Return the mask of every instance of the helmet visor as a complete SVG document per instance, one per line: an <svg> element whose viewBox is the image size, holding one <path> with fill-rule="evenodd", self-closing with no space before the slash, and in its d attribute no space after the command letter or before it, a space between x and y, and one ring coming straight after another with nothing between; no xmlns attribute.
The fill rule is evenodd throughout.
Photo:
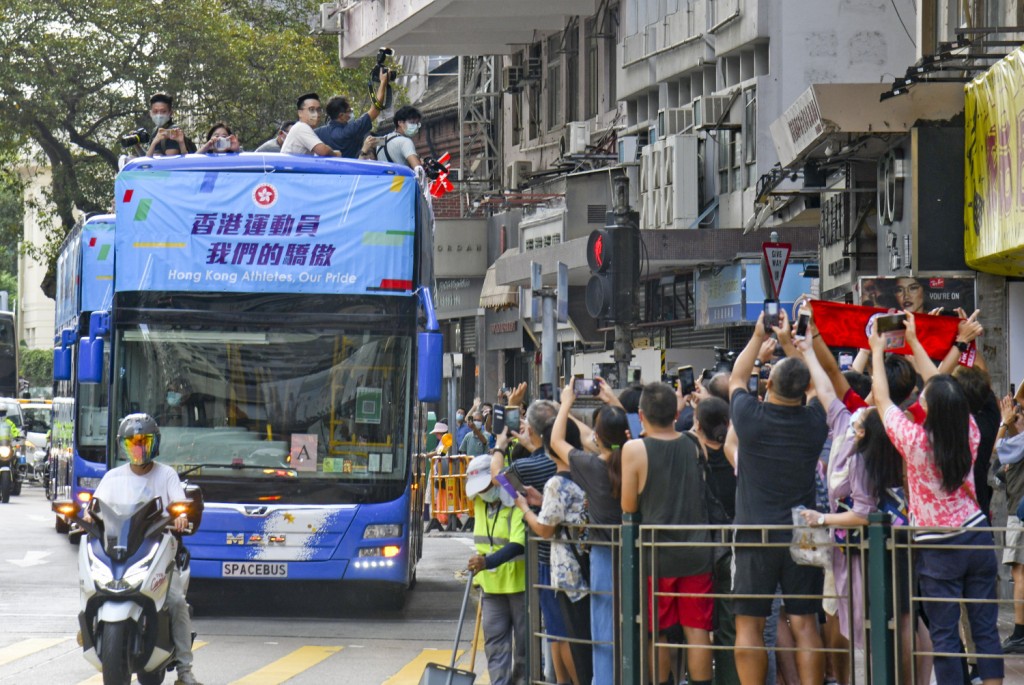
<svg viewBox="0 0 1024 685"><path fill-rule="evenodd" d="M129 462L134 465L139 466L143 465L151 461L154 449L155 439L155 434L144 433L126 437L121 439L121 447Z"/></svg>

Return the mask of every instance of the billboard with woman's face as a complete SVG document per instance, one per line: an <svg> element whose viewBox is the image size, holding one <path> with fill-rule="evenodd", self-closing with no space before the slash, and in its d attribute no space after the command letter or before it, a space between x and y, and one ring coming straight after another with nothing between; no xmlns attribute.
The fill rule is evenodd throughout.
<svg viewBox="0 0 1024 685"><path fill-rule="evenodd" d="M860 304L870 306L901 310L919 313L928 313L937 308L948 310L963 308L969 315L975 308L975 279L966 277L897 277L893 278L860 278Z"/></svg>

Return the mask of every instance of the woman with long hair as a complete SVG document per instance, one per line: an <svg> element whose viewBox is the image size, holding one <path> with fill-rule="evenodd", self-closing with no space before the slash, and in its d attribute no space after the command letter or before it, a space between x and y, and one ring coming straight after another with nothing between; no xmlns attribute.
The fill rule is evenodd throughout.
<svg viewBox="0 0 1024 685"><path fill-rule="evenodd" d="M926 382L918 401L927 415L922 426L913 422L891 401L884 369L885 341L875 329L868 338L872 349L873 395L888 435L906 463L909 509L915 530L917 578L922 596L930 600L922 603L936 653L961 653L959 626L960 602L965 600L972 635L980 655L1002 656L997 626L998 608L995 601L997 570L992 532L984 528L987 519L977 503L972 469L981 437L962 387L949 375L934 375ZM940 656L934 659L938 683L957 683L964 677L960 657ZM985 685L1002 683L1004 672L1002 658L978 658L978 671Z"/></svg>
<svg viewBox="0 0 1024 685"><path fill-rule="evenodd" d="M607 403L597 411L593 431L583 430L582 443L585 449L576 449L566 438L568 424L573 421L569 413L575 398L575 393L565 392L551 434L551 450L569 465L572 478L586 492L590 523L596 526L621 526L620 490L621 486L621 450L627 439L628 421L626 413L608 386L600 379L596 379L600 384L600 399ZM612 685L616 670L614 659L614 622L619 613L613 603L614 562L611 531L606 528L592 528L589 532L590 554L590 615L591 637L595 643L592 649L593 685Z"/></svg>

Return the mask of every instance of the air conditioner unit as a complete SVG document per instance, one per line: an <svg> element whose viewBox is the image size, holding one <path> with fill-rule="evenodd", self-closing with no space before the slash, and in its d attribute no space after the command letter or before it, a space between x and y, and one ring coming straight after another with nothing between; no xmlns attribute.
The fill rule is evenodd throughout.
<svg viewBox="0 0 1024 685"><path fill-rule="evenodd" d="M702 96L694 99L692 105L694 116L694 129L699 130L706 130L718 128L731 128L735 127L728 119L727 105L731 99L727 96Z"/></svg>
<svg viewBox="0 0 1024 685"><path fill-rule="evenodd" d="M566 129L566 137L567 143L566 150L566 154L573 155L580 155L585 154L590 143L589 122L568 122Z"/></svg>
<svg viewBox="0 0 1024 685"><path fill-rule="evenodd" d="M320 20L318 28L320 33L333 34L340 34L343 30L343 14L339 3L334 2L320 3Z"/></svg>
<svg viewBox="0 0 1024 685"><path fill-rule="evenodd" d="M525 59L525 74L524 79L537 80L541 78L542 72L542 60L539 58L530 57Z"/></svg>
<svg viewBox="0 0 1024 685"><path fill-rule="evenodd" d="M617 143L618 159L618 163L623 164L636 163L639 150L637 136L623 136L618 139Z"/></svg>
<svg viewBox="0 0 1024 685"><path fill-rule="evenodd" d="M691 132L694 126L694 111L693 106L688 106L677 108L671 108L659 111L659 131L663 137L675 134Z"/></svg>
<svg viewBox="0 0 1024 685"><path fill-rule="evenodd" d="M506 92L517 92L520 88L520 84L524 78L524 67L520 65L509 65L502 68L502 90Z"/></svg>
<svg viewBox="0 0 1024 685"><path fill-rule="evenodd" d="M678 134L667 138L663 141L666 148L663 158L665 166L670 168L663 174L665 196L662 215L666 220L665 228L690 228L700 214L700 196L699 192L700 162L698 155L698 136L693 134Z"/></svg>
<svg viewBox="0 0 1024 685"><path fill-rule="evenodd" d="M527 182L532 171L532 162L528 161L516 161L507 165L505 171L505 180L504 187L511 189L517 189L523 186Z"/></svg>

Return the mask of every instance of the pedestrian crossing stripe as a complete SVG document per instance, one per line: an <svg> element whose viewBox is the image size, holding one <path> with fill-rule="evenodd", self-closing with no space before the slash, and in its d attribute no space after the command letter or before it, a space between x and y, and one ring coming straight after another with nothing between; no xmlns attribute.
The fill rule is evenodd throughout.
<svg viewBox="0 0 1024 685"><path fill-rule="evenodd" d="M79 685L102 685L103 681L102 673L97 673L96 675L78 684ZM206 641L196 640L193 644L193 652L200 649L208 644ZM131 683L138 684L137 677L133 675Z"/></svg>
<svg viewBox="0 0 1024 685"><path fill-rule="evenodd" d="M73 639L73 635L57 638L31 638L22 640L6 647L0 648L0 666L3 666L30 655L43 650L48 649L65 641Z"/></svg>
<svg viewBox="0 0 1024 685"><path fill-rule="evenodd" d="M311 668L327 658L343 649L339 646L304 646L239 680L234 681L229 685L279 685Z"/></svg>

